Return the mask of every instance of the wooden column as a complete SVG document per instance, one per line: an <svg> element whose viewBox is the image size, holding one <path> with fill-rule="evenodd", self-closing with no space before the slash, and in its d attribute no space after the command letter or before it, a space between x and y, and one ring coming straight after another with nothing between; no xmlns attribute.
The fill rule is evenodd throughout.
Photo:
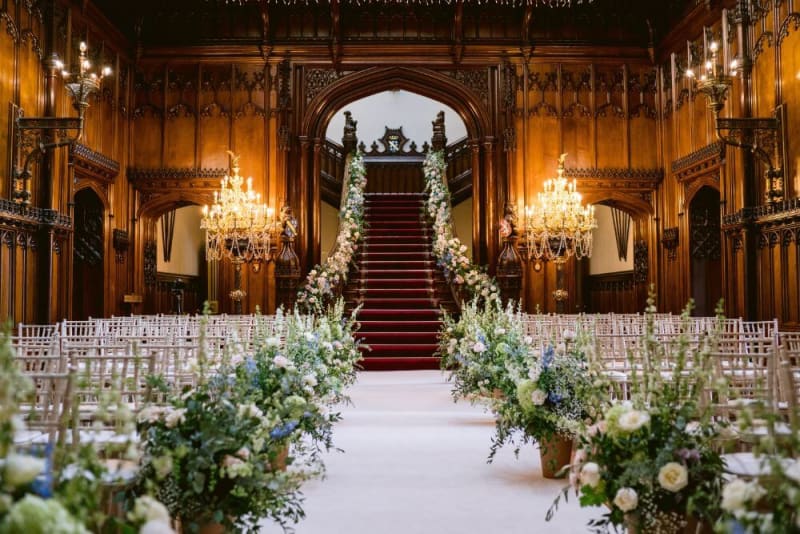
<svg viewBox="0 0 800 534"><path fill-rule="evenodd" d="M480 145L478 141L473 139L469 141L469 146L472 153L472 158L473 186L472 190L473 198L473 231L472 240L473 260L476 264L481 265L485 263L485 255L483 252L485 246L482 237L482 233L484 230L481 205L483 201L481 164L480 149Z"/></svg>
<svg viewBox="0 0 800 534"><path fill-rule="evenodd" d="M316 138L314 141L313 152L312 177L310 194L311 194L309 209L312 216L311 235L309 249L309 254L310 258L308 263L313 266L321 262L321 223L320 219L321 201L320 183L321 167L321 163L320 158L323 145L323 140Z"/></svg>
<svg viewBox="0 0 800 534"><path fill-rule="evenodd" d="M311 269L314 264L310 262L311 238L309 230L313 225L313 217L309 205L309 185L311 182L311 175L309 167L310 153L310 139L306 136L299 136L300 150L298 176L296 182L290 185L290 189L297 191L296 201L299 215L299 220L303 222L304 230L300 235L298 255L300 258L300 264L306 271Z"/></svg>

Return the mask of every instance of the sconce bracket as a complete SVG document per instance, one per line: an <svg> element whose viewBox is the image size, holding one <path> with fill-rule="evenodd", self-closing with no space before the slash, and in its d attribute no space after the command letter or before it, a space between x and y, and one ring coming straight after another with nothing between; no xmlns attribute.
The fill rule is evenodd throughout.
<svg viewBox="0 0 800 534"><path fill-rule="evenodd" d="M768 167L765 175L765 202L780 202L784 198L783 175L783 156L785 145L784 121L782 120L783 106L776 108L775 117L717 118L716 127L719 139L728 145L749 150Z"/></svg>
<svg viewBox="0 0 800 534"><path fill-rule="evenodd" d="M17 117L14 123L15 133L21 165L15 165L13 169L13 201L26 206L30 205L31 192L30 187L31 172L30 167L33 162L38 160L48 151L59 147L71 145L79 139L83 128L83 117L24 117L21 107L17 113ZM78 131L77 135L73 136L67 135L70 130Z"/></svg>

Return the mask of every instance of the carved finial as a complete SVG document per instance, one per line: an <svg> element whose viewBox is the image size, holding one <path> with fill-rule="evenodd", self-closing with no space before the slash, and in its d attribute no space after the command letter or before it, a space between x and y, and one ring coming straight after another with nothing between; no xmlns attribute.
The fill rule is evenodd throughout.
<svg viewBox="0 0 800 534"><path fill-rule="evenodd" d="M230 165L232 170L235 175L238 174L239 166L239 162L240 156L236 154L230 150L226 150L226 151L230 157L231 162Z"/></svg>
<svg viewBox="0 0 800 534"><path fill-rule="evenodd" d="M565 160L568 154L564 153L559 156L558 163L558 170L559 172L563 172L565 167Z"/></svg>

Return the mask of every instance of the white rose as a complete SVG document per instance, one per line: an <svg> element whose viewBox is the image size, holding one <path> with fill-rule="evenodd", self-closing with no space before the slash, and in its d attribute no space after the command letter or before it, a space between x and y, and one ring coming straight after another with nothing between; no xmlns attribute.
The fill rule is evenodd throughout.
<svg viewBox="0 0 800 534"><path fill-rule="evenodd" d="M800 484L800 460L794 460L789 466L785 468L784 472L787 477L796 482Z"/></svg>
<svg viewBox="0 0 800 534"><path fill-rule="evenodd" d="M635 509L638 505L638 495L634 489L625 487L626 488L620 488L617 492L613 502L618 508L624 512L629 512Z"/></svg>
<svg viewBox="0 0 800 534"><path fill-rule="evenodd" d="M576 333L573 331L568 329L563 331L562 335L562 339L566 341L573 341L576 337Z"/></svg>
<svg viewBox="0 0 800 534"><path fill-rule="evenodd" d="M687 486L688 482L688 471L682 464L675 462L669 462L660 468L658 476L658 481L662 488L674 493L679 491Z"/></svg>
<svg viewBox="0 0 800 534"><path fill-rule="evenodd" d="M254 418L254 419L262 417L263 413L259 408L252 403L248 403L239 406L237 414L238 418Z"/></svg>
<svg viewBox="0 0 800 534"><path fill-rule="evenodd" d="M525 343L529 345L533 343L533 337L528 335L529 336L525 336L523 340Z"/></svg>
<svg viewBox="0 0 800 534"><path fill-rule="evenodd" d="M273 362L274 365L279 368L284 368L288 367L289 363L289 360L285 357L281 355L279 355L274 357Z"/></svg>
<svg viewBox="0 0 800 534"><path fill-rule="evenodd" d="M531 400L534 405L538 406L543 405L548 395L543 390L537 389L532 392L531 396Z"/></svg>
<svg viewBox="0 0 800 534"><path fill-rule="evenodd" d="M477 353L481 353L485 351L486 349L485 345L482 342L478 341L473 345L472 350Z"/></svg>
<svg viewBox="0 0 800 534"><path fill-rule="evenodd" d="M566 345L562 342L557 344L555 349L557 353L562 354L566 352Z"/></svg>
<svg viewBox="0 0 800 534"><path fill-rule="evenodd" d="M600 474L600 469L598 464L594 462L588 462L582 466L579 477L579 479L581 486L589 486L595 488L600 482L601 477Z"/></svg>
<svg viewBox="0 0 800 534"><path fill-rule="evenodd" d="M692 421L687 424L685 428L685 432L689 435L696 436L700 435L702 429L700 423L697 421Z"/></svg>
<svg viewBox="0 0 800 534"><path fill-rule="evenodd" d="M143 423L143 422L152 423L159 421L163 412L163 408L159 407L151 406L147 407L140 411L137 418L138 422Z"/></svg>
<svg viewBox="0 0 800 534"><path fill-rule="evenodd" d="M314 387L318 385L318 382L316 378L312 375L307 375L303 377L303 383L309 386Z"/></svg>
<svg viewBox="0 0 800 534"><path fill-rule="evenodd" d="M33 481L45 468L45 460L27 455L12 453L5 458L4 473L4 481L6 485L13 488L27 484Z"/></svg>
<svg viewBox="0 0 800 534"><path fill-rule="evenodd" d="M136 499L133 510L127 514L130 520L136 522L144 522L157 521L164 522L168 524L171 520L170 515L166 507L159 501L147 495L143 495Z"/></svg>
<svg viewBox="0 0 800 534"><path fill-rule="evenodd" d="M501 327L499 327L495 329L495 334L498 335L502 335L506 334L506 329Z"/></svg>
<svg viewBox="0 0 800 534"><path fill-rule="evenodd" d="M185 422L185 417L186 409L181 408L181 409L170 410L167 414L165 418L165 425L169 428L175 428L176 426Z"/></svg>
<svg viewBox="0 0 800 534"><path fill-rule="evenodd" d="M618 425L621 430L628 432L633 432L644 426L649 422L650 418L649 414L645 412L636 410L631 410L621 415L618 420Z"/></svg>
<svg viewBox="0 0 800 534"><path fill-rule="evenodd" d="M280 338L276 336L272 336L267 338L266 337L265 344L267 347L278 347L280 344Z"/></svg>
<svg viewBox="0 0 800 534"><path fill-rule="evenodd" d="M736 512L743 509L746 503L760 499L765 494L765 490L756 483L747 481L737 478L725 485L723 489L721 507L728 512Z"/></svg>
<svg viewBox="0 0 800 534"><path fill-rule="evenodd" d="M152 520L145 523L139 530L139 534L175 534L175 531L173 530L168 522L161 521L157 520Z"/></svg>
<svg viewBox="0 0 800 534"><path fill-rule="evenodd" d="M536 382L540 377L541 372L538 366L530 369L528 375L531 381Z"/></svg>

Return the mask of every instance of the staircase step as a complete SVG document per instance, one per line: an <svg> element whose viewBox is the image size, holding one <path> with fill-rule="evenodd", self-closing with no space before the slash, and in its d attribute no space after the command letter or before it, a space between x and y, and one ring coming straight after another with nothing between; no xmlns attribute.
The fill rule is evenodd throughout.
<svg viewBox="0 0 800 534"><path fill-rule="evenodd" d="M386 371L409 370L418 370L423 369L436 370L440 369L440 357L381 357L367 357L362 360L359 365L366 371Z"/></svg>
<svg viewBox="0 0 800 534"><path fill-rule="evenodd" d="M426 228L419 229L417 228L367 228L365 231L365 235L375 237L388 235L389 236L412 236L418 238L426 238L429 233Z"/></svg>
<svg viewBox="0 0 800 534"><path fill-rule="evenodd" d="M381 219L379 220L371 221L369 224L369 229L388 228L406 228L423 229L423 223L418 219L414 220L388 221Z"/></svg>
<svg viewBox="0 0 800 534"><path fill-rule="evenodd" d="M430 244L414 243L389 243L387 242L367 243L366 240L361 250L372 252L415 252L422 251L429 252L431 248Z"/></svg>
<svg viewBox="0 0 800 534"><path fill-rule="evenodd" d="M378 298L385 297L427 298L433 296L434 292L432 288L410 288L406 287L392 288L378 288L360 289L356 287L352 288L349 287L344 291L346 299L350 300L360 296L365 296L368 294L370 298L374 297Z"/></svg>
<svg viewBox="0 0 800 534"><path fill-rule="evenodd" d="M416 309L420 310L431 309L438 309L438 303L429 297L421 298L401 298L403 297L394 298L374 297L368 296L361 301L362 306L362 310L379 309Z"/></svg>
<svg viewBox="0 0 800 534"><path fill-rule="evenodd" d="M363 278L359 277L350 280L348 287L357 288L364 288L368 289L377 288L387 289L400 288L431 288L434 286L431 280L425 279L412 280L401 278Z"/></svg>
<svg viewBox="0 0 800 534"><path fill-rule="evenodd" d="M380 320L390 322L401 321L437 320L441 315L440 310L436 309L362 309L358 315L358 320ZM386 328L395 328L390 323Z"/></svg>
<svg viewBox="0 0 800 534"><path fill-rule="evenodd" d="M397 320L393 321L388 325L386 321L380 320L359 319L360 329L356 332L356 336L370 332L386 332L390 328L392 333L401 332L439 332L442 325L441 321L437 320Z"/></svg>
<svg viewBox="0 0 800 534"><path fill-rule="evenodd" d="M421 356L432 356L438 349L438 343L412 344L390 344L374 344L367 347L362 345L361 349L365 356L381 357L392 356L412 357Z"/></svg>
<svg viewBox="0 0 800 534"><path fill-rule="evenodd" d="M370 250L363 252L357 252L354 259L358 262L362 259L368 261L379 260L388 261L429 260L433 260L433 255L429 252L402 252L392 251L378 252Z"/></svg>
<svg viewBox="0 0 800 534"><path fill-rule="evenodd" d="M432 344L438 342L439 333L435 331L421 332L410 332L357 332L356 337L368 345L379 344Z"/></svg>
<svg viewBox="0 0 800 534"><path fill-rule="evenodd" d="M398 262L395 260L370 260L363 260L359 263L361 271L384 270L390 270L394 267L398 267ZM433 260L412 260L404 260L400 263L403 267L411 270L430 269L436 264Z"/></svg>
<svg viewBox="0 0 800 534"><path fill-rule="evenodd" d="M365 273L362 269L360 272L360 278L365 279L399 279L403 278L409 280L410 278L409 284L416 280L421 279L427 281L432 275L431 269L370 269ZM420 285L413 285L410 287L420 287Z"/></svg>

